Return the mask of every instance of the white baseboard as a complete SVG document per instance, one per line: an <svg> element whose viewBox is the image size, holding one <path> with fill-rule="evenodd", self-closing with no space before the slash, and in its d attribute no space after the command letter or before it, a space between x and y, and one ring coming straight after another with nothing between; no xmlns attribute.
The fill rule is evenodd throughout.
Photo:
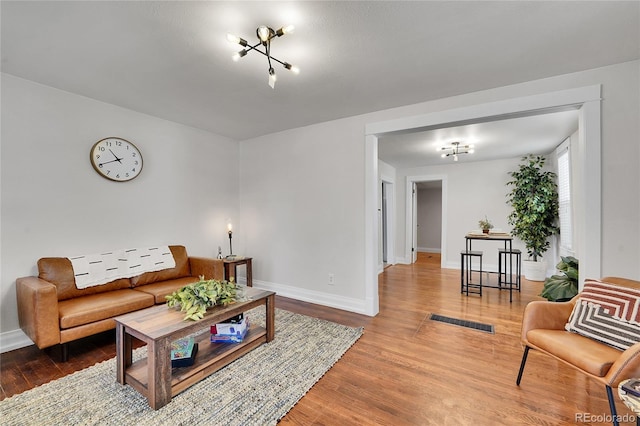
<svg viewBox="0 0 640 426"><path fill-rule="evenodd" d="M417 250L419 252L437 253L441 253L441 249L439 248L432 248L418 247Z"/></svg>
<svg viewBox="0 0 640 426"><path fill-rule="evenodd" d="M7 352L24 347L29 346L34 344L31 340L21 329L0 333L0 353L4 353Z"/></svg>
<svg viewBox="0 0 640 426"><path fill-rule="evenodd" d="M265 290L274 291L278 295L289 298L353 312L361 314L367 315L366 306L366 301L363 299L357 299L326 293L280 284L257 280L253 280L253 287Z"/></svg>

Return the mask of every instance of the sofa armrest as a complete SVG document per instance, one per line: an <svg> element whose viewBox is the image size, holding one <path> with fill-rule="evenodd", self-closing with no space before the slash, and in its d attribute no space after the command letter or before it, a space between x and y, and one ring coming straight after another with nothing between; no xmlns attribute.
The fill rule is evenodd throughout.
<svg viewBox="0 0 640 426"><path fill-rule="evenodd" d="M617 387L620 382L626 379L640 377L640 343L637 343L626 350L622 352L620 357L614 362L605 377L606 383L613 387Z"/></svg>
<svg viewBox="0 0 640 426"><path fill-rule="evenodd" d="M521 341L526 344L526 336L528 331L534 329L563 330L572 311L575 303L575 300L564 302L536 301L530 302L526 307L523 316L521 332Z"/></svg>
<svg viewBox="0 0 640 426"><path fill-rule="evenodd" d="M204 276L205 279L209 279L224 280L224 265L223 260L210 258L196 257L191 257L190 255L189 259L191 274L193 276Z"/></svg>
<svg viewBox="0 0 640 426"><path fill-rule="evenodd" d="M16 279L16 291L19 322L21 328L34 343L41 349L60 343L60 335L58 305L57 291L56 286L51 283L36 277L24 277Z"/></svg>

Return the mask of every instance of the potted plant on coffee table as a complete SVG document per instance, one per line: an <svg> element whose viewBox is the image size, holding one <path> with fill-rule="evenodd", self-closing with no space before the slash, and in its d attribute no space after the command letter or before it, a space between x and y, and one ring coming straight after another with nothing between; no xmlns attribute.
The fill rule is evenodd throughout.
<svg viewBox="0 0 640 426"><path fill-rule="evenodd" d="M177 308L186 313L184 320L198 320L203 318L206 312L207 308L218 305L228 305L236 302L237 288L233 280L229 282L225 280L221 281L213 279L206 280L201 276L198 282L193 283L183 287L166 296L167 304L169 308L173 307Z"/></svg>
<svg viewBox="0 0 640 426"><path fill-rule="evenodd" d="M522 158L522 162L517 171L508 172L513 179L506 184L512 187L511 191L507 194L507 202L514 208L507 220L512 227L512 235L523 241L530 257L529 261L523 260L523 271L526 278L533 281L543 281L546 276L546 263L540 258L549 248L549 237L559 232L557 224L559 206L556 179L556 173L543 169L546 157L529 155Z"/></svg>

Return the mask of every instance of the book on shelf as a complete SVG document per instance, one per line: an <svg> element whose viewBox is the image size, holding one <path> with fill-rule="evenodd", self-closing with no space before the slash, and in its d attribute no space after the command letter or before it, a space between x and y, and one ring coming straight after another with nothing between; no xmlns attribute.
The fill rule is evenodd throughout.
<svg viewBox="0 0 640 426"><path fill-rule="evenodd" d="M179 339L171 343L171 355L170 353L172 367L181 367L188 366L193 364L198 350L198 344L193 337L186 337L188 338Z"/></svg>

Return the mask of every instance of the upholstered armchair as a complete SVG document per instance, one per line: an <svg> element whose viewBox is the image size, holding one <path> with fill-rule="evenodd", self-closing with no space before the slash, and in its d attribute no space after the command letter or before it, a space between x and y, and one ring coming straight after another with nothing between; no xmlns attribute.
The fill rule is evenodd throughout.
<svg viewBox="0 0 640 426"><path fill-rule="evenodd" d="M558 302L536 301L530 302L525 309L522 322L521 341L524 346L524 351L516 383L519 387L521 381L529 350L534 349L563 362L604 385L606 390L614 425L618 425L616 408L612 388L616 388L621 381L629 378L640 377L640 343L632 344L633 338L627 342L630 346L623 350L604 343L589 336L567 331L566 326L572 316L576 303L580 303L582 293L567 302ZM640 289L640 281L614 277L606 277L600 281L636 291ZM623 294L624 304L639 303L632 295ZM640 332L640 328L635 321L635 316L630 326Z"/></svg>

